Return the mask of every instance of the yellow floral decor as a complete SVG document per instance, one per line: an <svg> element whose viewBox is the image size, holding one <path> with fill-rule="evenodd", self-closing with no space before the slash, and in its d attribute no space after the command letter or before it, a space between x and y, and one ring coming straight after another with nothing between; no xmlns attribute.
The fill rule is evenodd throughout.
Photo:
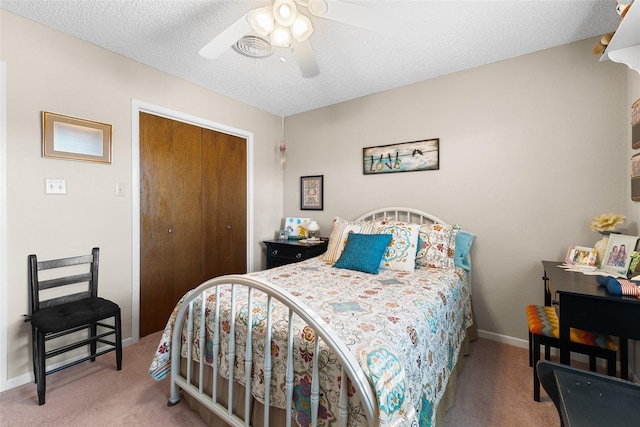
<svg viewBox="0 0 640 427"><path fill-rule="evenodd" d="M590 224L591 230L600 232L605 231L611 231L615 229L617 225L624 223L626 219L625 215L617 214L601 214L593 219Z"/></svg>

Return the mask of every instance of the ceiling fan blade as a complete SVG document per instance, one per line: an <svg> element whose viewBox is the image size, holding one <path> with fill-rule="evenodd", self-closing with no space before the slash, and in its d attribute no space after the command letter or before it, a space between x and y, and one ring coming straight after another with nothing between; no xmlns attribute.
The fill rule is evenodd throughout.
<svg viewBox="0 0 640 427"><path fill-rule="evenodd" d="M309 40L298 43L296 42L293 47L293 53L295 58L298 63L299 67L304 78L309 78L317 76L320 72L314 53Z"/></svg>
<svg viewBox="0 0 640 427"><path fill-rule="evenodd" d="M383 14L377 10L338 0L309 0L308 5L309 11L313 14L320 17L344 23L350 25L377 32L384 31L386 27Z"/></svg>
<svg viewBox="0 0 640 427"><path fill-rule="evenodd" d="M199 54L204 57L211 59L218 57L242 37L251 31L252 27L248 19L249 12L248 12L227 28L202 48L200 49Z"/></svg>

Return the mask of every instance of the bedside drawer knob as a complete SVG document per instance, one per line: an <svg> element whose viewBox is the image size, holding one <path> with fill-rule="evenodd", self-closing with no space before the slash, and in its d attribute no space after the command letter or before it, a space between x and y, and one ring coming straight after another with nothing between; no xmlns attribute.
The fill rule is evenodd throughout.
<svg viewBox="0 0 640 427"><path fill-rule="evenodd" d="M297 258L295 259L299 259L303 256L302 255L301 253L297 253L295 257Z"/></svg>
<svg viewBox="0 0 640 427"><path fill-rule="evenodd" d="M276 249L275 248L272 252L272 255L276 255L278 254L278 250Z"/></svg>

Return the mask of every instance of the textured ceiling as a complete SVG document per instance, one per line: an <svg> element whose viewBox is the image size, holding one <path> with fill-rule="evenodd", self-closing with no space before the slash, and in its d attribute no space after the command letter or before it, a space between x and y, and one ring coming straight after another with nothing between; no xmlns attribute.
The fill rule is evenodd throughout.
<svg viewBox="0 0 640 427"><path fill-rule="evenodd" d="M315 31L309 39L321 72L317 77L303 79L292 52L278 48L273 55L265 59L246 58L231 49L216 59L204 59L197 52L217 35L251 9L265 5L268 1L231 1L85 0L81 1L51 0L0 0L0 8L66 33L188 81L277 115L287 116L393 88L603 34L616 29L618 18L614 0L508 1L420 1L385 0L348 2L379 10L384 13L391 34L377 33L310 15ZM278 60L283 53L287 62Z"/></svg>

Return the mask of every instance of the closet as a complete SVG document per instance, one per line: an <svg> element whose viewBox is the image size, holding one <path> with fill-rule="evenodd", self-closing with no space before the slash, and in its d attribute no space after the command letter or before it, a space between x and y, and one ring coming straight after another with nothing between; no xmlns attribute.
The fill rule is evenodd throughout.
<svg viewBox="0 0 640 427"><path fill-rule="evenodd" d="M210 278L225 274L247 272L247 232L247 162L246 139L185 123L145 113L140 114L140 338L163 329L177 301L189 290Z"/></svg>

